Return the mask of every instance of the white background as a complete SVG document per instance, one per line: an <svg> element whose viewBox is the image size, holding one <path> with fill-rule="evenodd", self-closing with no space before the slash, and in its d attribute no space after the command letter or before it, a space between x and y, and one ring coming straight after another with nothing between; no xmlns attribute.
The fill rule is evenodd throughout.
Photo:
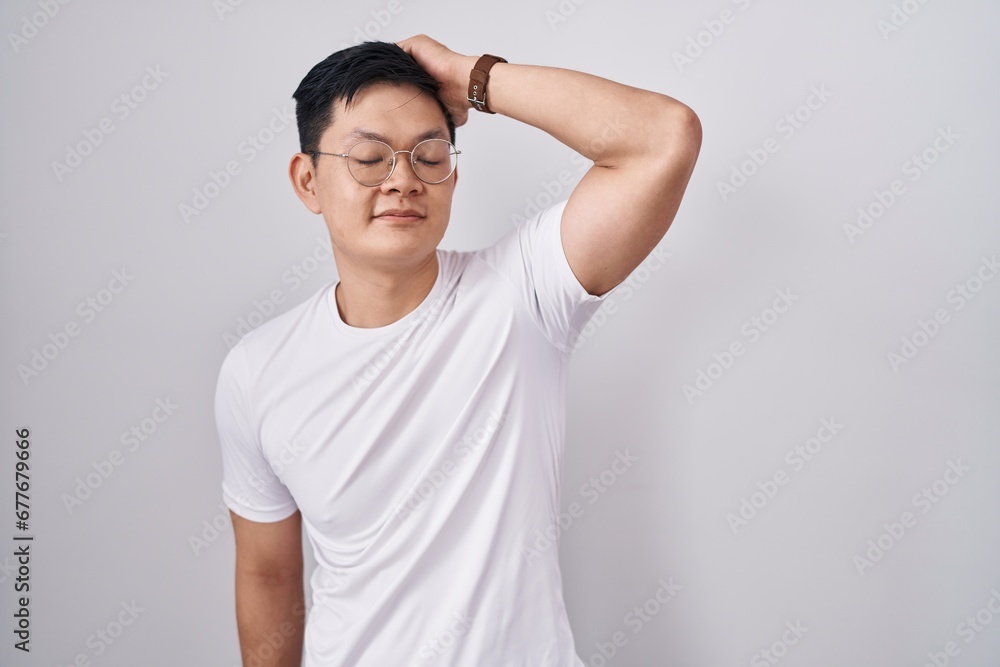
<svg viewBox="0 0 1000 667"><path fill-rule="evenodd" d="M584 512L560 535L565 593L579 653L588 665L763 665L765 648L783 665L922 665L955 641L948 665L995 666L1000 655L1000 621L987 606L1000 584L999 410L1000 281L986 262L1000 253L997 209L998 5L984 2L655 2L597 0L529 3L245 1L226 13L208 0L165 3L53 2L48 18L38 2L14 0L0 8L3 101L0 248L3 283L2 521L0 664L69 665L81 655L95 665L237 665L232 531L221 503L221 462L212 414L217 371L239 322L281 314L336 277L325 226L294 197L285 169L298 144L296 127L273 119L295 111L291 94L311 66L360 36L393 41L423 32L463 54L495 53L515 62L576 69L676 97L697 111L705 131L701 155L677 219L658 249L668 260L650 258L586 331L570 372L563 506L581 502ZM559 173L584 174L572 151L545 133L511 119L474 113L458 133L461 178L443 248L475 249L492 243L533 206L567 197ZM14 651L14 430L31 432L31 654ZM231 159L241 168L189 221L180 213ZM815 437L824 418L843 426L801 466L785 455ZM55 167L90 134L101 139L69 172ZM654 600L660 581L671 581L681 589L664 606ZM780 289L796 297L783 314L768 312ZM606 472L626 450L639 461L619 474ZM124 605L142 608L126 627L115 627ZM148 431L130 450L120 436L134 427ZM600 654L618 631L625 640L609 661ZM252 135L269 141L250 161L245 142ZM177 406L163 422L153 420L158 399ZM852 234L862 206L879 215ZM786 622L809 629L789 646ZM121 95L143 99L123 118ZM313 270L304 283L291 280L294 267ZM735 340L744 344L741 357L723 354ZM968 470L943 482L950 462ZM582 488L603 474L603 493ZM793 134L778 121L799 114ZM119 635L109 644L97 639L99 629ZM78 305L104 298L100 313ZM889 532L907 511L914 521ZM113 271L133 276L122 289ZM741 185L723 197L720 182ZM93 134L109 118L113 132ZM628 615L646 605L646 620Z"/></svg>

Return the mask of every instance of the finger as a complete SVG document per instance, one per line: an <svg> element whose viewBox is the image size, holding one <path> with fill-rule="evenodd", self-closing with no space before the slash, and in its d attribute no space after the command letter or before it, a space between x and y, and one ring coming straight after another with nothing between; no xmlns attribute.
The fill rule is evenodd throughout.
<svg viewBox="0 0 1000 667"><path fill-rule="evenodd" d="M412 37L401 40L395 44L408 53L410 52L410 45L412 41Z"/></svg>

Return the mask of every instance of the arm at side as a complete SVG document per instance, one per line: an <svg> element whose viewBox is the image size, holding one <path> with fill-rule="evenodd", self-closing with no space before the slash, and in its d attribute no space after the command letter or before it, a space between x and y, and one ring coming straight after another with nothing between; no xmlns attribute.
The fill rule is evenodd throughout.
<svg viewBox="0 0 1000 667"><path fill-rule="evenodd" d="M301 514L297 510L292 516L277 522L265 523L250 521L230 512L236 541L235 594L237 623L243 663L271 667L300 667L302 655L305 620L305 608L303 584L303 564L301 542Z"/></svg>

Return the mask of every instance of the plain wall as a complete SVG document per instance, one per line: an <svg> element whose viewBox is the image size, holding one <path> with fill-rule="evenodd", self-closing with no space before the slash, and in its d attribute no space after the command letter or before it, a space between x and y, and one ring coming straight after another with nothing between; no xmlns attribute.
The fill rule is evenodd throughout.
<svg viewBox="0 0 1000 667"><path fill-rule="evenodd" d="M1000 453L1000 307L997 141L1000 6L984 2L646 2L630 0L469 3L422 0L239 2L130 3L14 0L0 8L3 115L0 166L3 387L0 489L5 525L0 566L2 665L69 665L81 655L95 665L237 665L232 530L220 496L221 462L212 410L217 373L241 318L258 322L284 312L336 278L326 228L295 197L285 172L298 145L291 94L312 65L361 36L394 41L423 32L462 54L498 53L512 62L575 69L675 97L697 111L705 131L701 155L677 217L658 248L584 331L570 371L562 505L584 510L560 534L565 594L579 653L589 665L924 665L932 654L962 667L995 665L1000 651L1000 606ZM461 176L443 248L472 249L491 244L534 207L563 199L585 171L571 149L523 122L474 112L458 132ZM14 430L31 429L31 654L14 651ZM188 220L180 212L231 162L239 170ZM96 144L69 172L53 166L80 142ZM675 586L668 602L656 600L662 582ZM612 467L620 453L636 459L629 468ZM21 377L38 351L40 372ZM315 270L297 283L294 268Z"/></svg>

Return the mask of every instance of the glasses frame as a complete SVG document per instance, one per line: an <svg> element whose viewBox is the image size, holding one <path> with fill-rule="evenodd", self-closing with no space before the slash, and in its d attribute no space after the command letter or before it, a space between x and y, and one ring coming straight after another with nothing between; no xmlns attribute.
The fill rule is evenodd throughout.
<svg viewBox="0 0 1000 667"><path fill-rule="evenodd" d="M400 153L409 153L411 168L418 179L427 184L440 184L452 176L457 168L458 160L457 156L462 153L451 141L439 138L429 138L417 143L412 149L396 151L389 145L384 142L376 140L367 140L359 142L350 148L347 153L329 153L318 151L307 151L311 155L325 155L346 158L355 147L364 143L378 143L387 147L392 154L390 170L385 178L377 183L371 184L362 183L353 173L349 166L348 170L354 180L364 187L378 187L391 178L397 164L396 155ZM414 159L414 152L421 145L430 141L444 141L450 145L454 152L449 154L456 155L454 165L448 175L438 181L428 181L418 175Z"/></svg>

